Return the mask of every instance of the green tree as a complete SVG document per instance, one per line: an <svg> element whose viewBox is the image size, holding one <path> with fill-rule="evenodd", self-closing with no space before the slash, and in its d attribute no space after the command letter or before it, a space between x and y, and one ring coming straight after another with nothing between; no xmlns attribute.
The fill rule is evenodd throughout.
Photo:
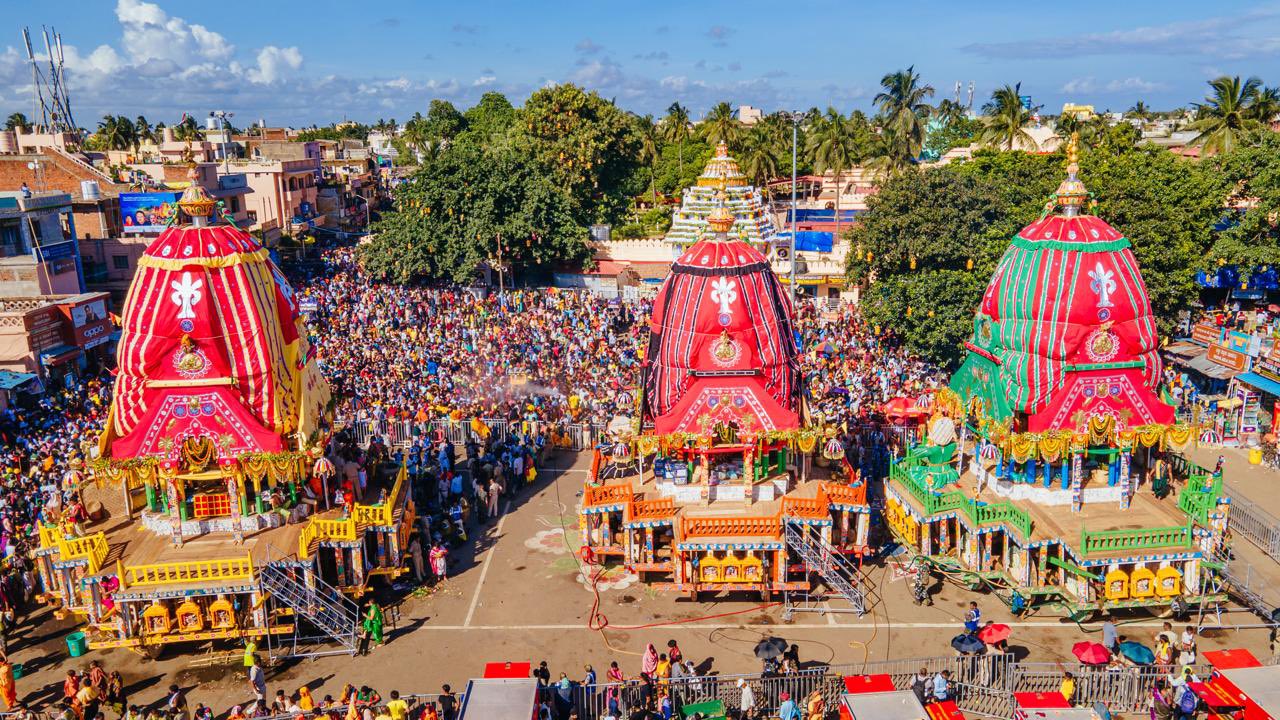
<svg viewBox="0 0 1280 720"><path fill-rule="evenodd" d="M631 198L644 188L639 157L639 142L631 116L598 95L571 84L541 88L530 96L521 112L527 129L519 140L520 148L530 154L560 186L568 192L580 220L584 225L594 222L618 222L629 208Z"/></svg>
<svg viewBox="0 0 1280 720"><path fill-rule="evenodd" d="M1034 150L1037 146L1035 141L1025 129L1031 120L1032 112L1023 105L1020 96L1020 82L1012 86L1005 85L993 92L990 100L984 106L983 128L979 135L980 140L985 144L1007 150L1013 150L1021 144L1027 149Z"/></svg>
<svg viewBox="0 0 1280 720"><path fill-rule="evenodd" d="M649 183L655 207L658 201L656 179L656 165L660 155L659 149L661 140L659 129L652 115L647 115L636 117L636 135L639 141L639 160L649 169Z"/></svg>
<svg viewBox="0 0 1280 720"><path fill-rule="evenodd" d="M661 122L661 130L663 139L667 142L676 144L679 167L678 174L682 177L684 173L683 162L683 151L684 145L690 138L690 119L687 108L674 101L668 108L666 115Z"/></svg>
<svg viewBox="0 0 1280 720"><path fill-rule="evenodd" d="M1243 210L1229 211L1236 221L1230 228L1216 235L1214 243L1201 267L1213 267L1218 260L1244 267L1273 266L1280 264L1280 133L1263 133L1253 142L1212 158L1211 163L1227 186L1232 189L1229 205L1243 205Z"/></svg>
<svg viewBox="0 0 1280 720"><path fill-rule="evenodd" d="M133 124L128 118L121 116L106 115L98 125L97 134L103 147L112 150L126 150L135 146L137 137L136 130Z"/></svg>
<svg viewBox="0 0 1280 720"><path fill-rule="evenodd" d="M197 141L201 139L201 135L197 124L193 117L187 115L181 122L174 126L174 136L177 141Z"/></svg>
<svg viewBox="0 0 1280 720"><path fill-rule="evenodd" d="M928 154L934 158L940 157L953 148L967 146L972 143L980 129L980 122L961 115L943 123L942 127L936 130L930 130L926 138L926 144L925 148Z"/></svg>
<svg viewBox="0 0 1280 720"><path fill-rule="evenodd" d="M1139 100L1126 112L1126 116L1137 119L1144 123L1149 122L1153 116L1152 112L1145 102Z"/></svg>
<svg viewBox="0 0 1280 720"><path fill-rule="evenodd" d="M752 184L767 191L767 182L777 176L779 163L777 137L772 127L762 121L747 129L743 136L741 149L737 155L742 170Z"/></svg>
<svg viewBox="0 0 1280 720"><path fill-rule="evenodd" d="M155 130L143 115L138 115L134 122L134 127L139 143L144 142L155 143L157 139Z"/></svg>
<svg viewBox="0 0 1280 720"><path fill-rule="evenodd" d="M464 117L451 102L441 99L433 99L430 103L426 117L422 120L424 133L430 140L448 143L458 136L466 127L466 121Z"/></svg>
<svg viewBox="0 0 1280 720"><path fill-rule="evenodd" d="M502 93L492 91L484 94L478 103L463 114L466 130L459 135L460 140L477 143L483 147L500 146L508 141L508 136L518 124L519 112Z"/></svg>
<svg viewBox="0 0 1280 720"><path fill-rule="evenodd" d="M815 171L821 174L834 174L836 182L835 215L835 235L840 235L840 199L844 189L843 178L845 173L863 160L863 148L858 145L853 122L833 107L828 107L825 114L814 117L810 122L806 138L806 152L810 157Z"/></svg>
<svg viewBox="0 0 1280 720"><path fill-rule="evenodd" d="M30 122L24 114L20 112L14 112L8 116L6 120L5 129L9 131L13 131L19 129L25 132L29 130L31 126Z"/></svg>
<svg viewBox="0 0 1280 720"><path fill-rule="evenodd" d="M990 253L983 254L981 266L972 271L965 269L975 250L988 242L987 227L998 218L997 195L981 180L949 170L949 166L893 175L868 201L868 210L850 232L849 278L852 283L866 285L861 307L869 324L894 329L908 347L932 360L954 366L961 356L960 344L972 328L973 312L980 298L987 274L995 267Z"/></svg>
<svg viewBox="0 0 1280 720"><path fill-rule="evenodd" d="M710 109L702 122L700 129L709 142L713 144L722 142L735 148L743 127L735 116L735 112L727 102L720 102Z"/></svg>
<svg viewBox="0 0 1280 720"><path fill-rule="evenodd" d="M502 245L502 260L517 277L563 265L581 267L591 256L586 228L577 221L572 200L539 163L518 152L484 153L478 146L458 145L441 154L435 162L422 165L409 182L394 190L394 207L372 226L373 240L360 249L361 262L373 276L399 284L422 278L469 282L482 264L497 262L499 237Z"/></svg>
<svg viewBox="0 0 1280 720"><path fill-rule="evenodd" d="M934 87L920 83L920 74L914 72L914 67L910 66L906 69L887 74L881 78L882 91L876 95L873 101L878 107L886 128L890 129L899 142L895 143L895 147L913 159L919 156L925 141L925 121L932 110L927 101L934 93Z"/></svg>
<svg viewBox="0 0 1280 720"><path fill-rule="evenodd" d="M1206 97L1205 102L1196 104L1197 119L1187 127L1198 132L1191 145L1202 147L1205 155L1209 156L1231 151L1248 137L1263 128L1263 122L1257 117L1253 107L1261 92L1262 84L1259 78L1251 77L1243 81L1237 76L1232 77L1222 76L1209 82L1211 93Z"/></svg>
<svg viewBox="0 0 1280 720"><path fill-rule="evenodd" d="M959 123L968 118L968 114L964 105L948 98L940 101L933 115L937 117L945 126L950 126Z"/></svg>

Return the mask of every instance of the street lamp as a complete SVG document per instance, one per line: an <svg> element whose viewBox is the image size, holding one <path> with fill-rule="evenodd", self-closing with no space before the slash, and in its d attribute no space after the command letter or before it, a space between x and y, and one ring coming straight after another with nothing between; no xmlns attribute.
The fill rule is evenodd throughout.
<svg viewBox="0 0 1280 720"><path fill-rule="evenodd" d="M228 133L229 124L228 119L234 116L234 112L219 111L210 111L209 117L218 119L220 123L222 131L222 139L221 143L224 166L224 174L229 174L229 162L228 149L229 131Z"/></svg>
<svg viewBox="0 0 1280 720"><path fill-rule="evenodd" d="M790 287L793 303L795 302L797 293L796 278L796 242L797 222L796 218L797 200L797 163L798 141L798 128L807 115L799 111L784 111L783 115L791 122L793 130L792 167L791 199L790 210L791 227L790 240Z"/></svg>

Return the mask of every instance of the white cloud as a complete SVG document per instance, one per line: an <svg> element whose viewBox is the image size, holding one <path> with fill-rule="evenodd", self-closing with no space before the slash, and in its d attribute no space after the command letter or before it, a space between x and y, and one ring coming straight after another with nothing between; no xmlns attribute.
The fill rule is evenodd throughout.
<svg viewBox="0 0 1280 720"><path fill-rule="evenodd" d="M1139 77L1134 76L1127 78L1114 80L1108 83L1106 87L1108 92L1129 92L1133 91L1144 92L1152 92L1164 89L1164 85L1160 83L1152 82L1147 81Z"/></svg>
<svg viewBox="0 0 1280 720"><path fill-rule="evenodd" d="M1064 93L1090 93L1096 91L1096 83L1094 77L1086 77L1073 79L1064 84L1060 90Z"/></svg>
<svg viewBox="0 0 1280 720"><path fill-rule="evenodd" d="M260 50L257 57L258 67L248 71L247 76L250 81L259 84L272 84L284 79L301 67L303 59L301 53L297 47L280 48L269 44Z"/></svg>
<svg viewBox="0 0 1280 720"><path fill-rule="evenodd" d="M471 87L486 87L494 84L497 79L495 75L481 75L474 80Z"/></svg>
<svg viewBox="0 0 1280 720"><path fill-rule="evenodd" d="M116 14L123 31L122 44L136 64L152 60L166 60L182 65L202 60L222 61L231 57L235 48L223 36L200 25L189 24L181 18L170 16L158 5L137 0L118 0Z"/></svg>

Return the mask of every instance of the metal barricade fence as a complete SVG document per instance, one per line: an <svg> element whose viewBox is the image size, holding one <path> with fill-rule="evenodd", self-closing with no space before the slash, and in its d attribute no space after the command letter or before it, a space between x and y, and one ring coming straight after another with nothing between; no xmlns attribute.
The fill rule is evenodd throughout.
<svg viewBox="0 0 1280 720"><path fill-rule="evenodd" d="M1099 702L1116 712L1139 712L1145 709L1155 679L1167 676L1168 668L1145 666L1111 670L1071 664L1017 663L1012 654L916 658L820 667L782 676L733 675L675 678L654 688L669 690L676 708L692 703L719 700L728 708L740 708L743 690L737 684L740 679L751 686L757 708L767 717L778 709L783 691L800 704L814 691L819 689L829 710L835 709L844 690L843 676L888 674L898 690L909 690L918 670L925 669L931 680L927 690L931 693L933 675L949 669L958 707L968 714L1007 719L1014 715L1014 692L1059 692L1063 679L1063 666L1075 675L1075 705L1087 707ZM601 720L610 698L614 697L625 714L642 703L646 691L636 680L622 685L574 686L573 702L581 720ZM1208 668L1195 668L1199 677L1207 677Z"/></svg>
<svg viewBox="0 0 1280 720"><path fill-rule="evenodd" d="M1248 540L1272 557L1280 557L1280 520L1256 505L1251 501L1237 494L1233 494L1230 512L1230 529L1232 533Z"/></svg>
<svg viewBox="0 0 1280 720"><path fill-rule="evenodd" d="M389 447L405 447L411 445L415 440L442 437L456 445L463 445L474 437L470 420L437 420L426 423L411 421L385 421L357 420L349 423L348 428L357 444L363 447L368 445L375 437L381 438ZM532 423L531 429L544 428L550 430L556 435L567 439L567 449L579 451L593 448L606 431L605 426L597 424L554 424ZM524 433L526 422L494 419L482 419L490 435L504 440L514 434Z"/></svg>

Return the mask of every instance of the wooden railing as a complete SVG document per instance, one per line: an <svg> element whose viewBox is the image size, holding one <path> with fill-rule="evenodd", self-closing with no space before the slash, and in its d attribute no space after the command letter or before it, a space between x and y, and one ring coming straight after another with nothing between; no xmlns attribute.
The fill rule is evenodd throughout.
<svg viewBox="0 0 1280 720"><path fill-rule="evenodd" d="M356 538L356 523L354 518L338 519L317 518L311 518L299 536L299 557L305 558L310 556L313 544L323 541L340 541L353 542Z"/></svg>
<svg viewBox="0 0 1280 720"><path fill-rule="evenodd" d="M664 519L673 517L676 512L674 500L670 498L660 498L651 500L643 500L633 499L629 501L625 518L627 522Z"/></svg>
<svg viewBox="0 0 1280 720"><path fill-rule="evenodd" d="M1081 543L1081 550L1086 555L1105 552L1120 552L1192 547L1193 542L1192 527L1190 523L1185 526L1162 527L1131 530L1114 530L1092 531L1082 530Z"/></svg>
<svg viewBox="0 0 1280 720"><path fill-rule="evenodd" d="M867 504L867 488L865 483L856 486L834 483L822 482L820 486L820 492L825 494L830 502L851 505L857 505L861 506Z"/></svg>
<svg viewBox="0 0 1280 720"><path fill-rule="evenodd" d="M122 568L124 573L123 584L129 586L166 585L170 584L212 581L224 582L231 581L252 581L254 568L251 554L247 554L242 558L199 561L176 562L126 566Z"/></svg>
<svg viewBox="0 0 1280 720"><path fill-rule="evenodd" d="M400 499L407 476L407 468L402 464L388 497L387 502L373 505L357 504L353 507L352 516L359 527L373 526L388 527L394 524L394 509Z"/></svg>
<svg viewBox="0 0 1280 720"><path fill-rule="evenodd" d="M716 538L742 536L763 536L773 538L781 538L781 524L778 516L764 517L684 517L681 522L681 537L685 539L696 537L707 537Z"/></svg>
<svg viewBox="0 0 1280 720"><path fill-rule="evenodd" d="M95 574L104 566L109 550L104 531L78 538L64 538L59 527L40 524L38 528L41 548L58 548L60 562L66 562L76 560L85 560L88 574Z"/></svg>
<svg viewBox="0 0 1280 720"><path fill-rule="evenodd" d="M1188 478L1186 486L1180 491L1178 498L1178 507L1193 520L1202 525L1207 525L1209 514L1215 510L1223 494L1223 479L1220 475L1209 482L1209 475L1192 474Z"/></svg>
<svg viewBox="0 0 1280 720"><path fill-rule="evenodd" d="M630 483L622 483L592 487L588 487L584 494L583 505L589 507L602 505L623 504L630 502L633 492Z"/></svg>
<svg viewBox="0 0 1280 720"><path fill-rule="evenodd" d="M955 510L962 512L976 525L1001 524L1012 527L1020 531L1025 539L1029 539L1033 525L1029 514L1008 501L992 504L980 504L959 491L937 493L918 482L898 463L892 463L890 469L890 479L908 491L921 505L926 515L933 515Z"/></svg>
<svg viewBox="0 0 1280 720"><path fill-rule="evenodd" d="M825 494L820 489L817 497L811 498L803 498L786 496L782 497L781 517L820 518L829 516L829 501Z"/></svg>

